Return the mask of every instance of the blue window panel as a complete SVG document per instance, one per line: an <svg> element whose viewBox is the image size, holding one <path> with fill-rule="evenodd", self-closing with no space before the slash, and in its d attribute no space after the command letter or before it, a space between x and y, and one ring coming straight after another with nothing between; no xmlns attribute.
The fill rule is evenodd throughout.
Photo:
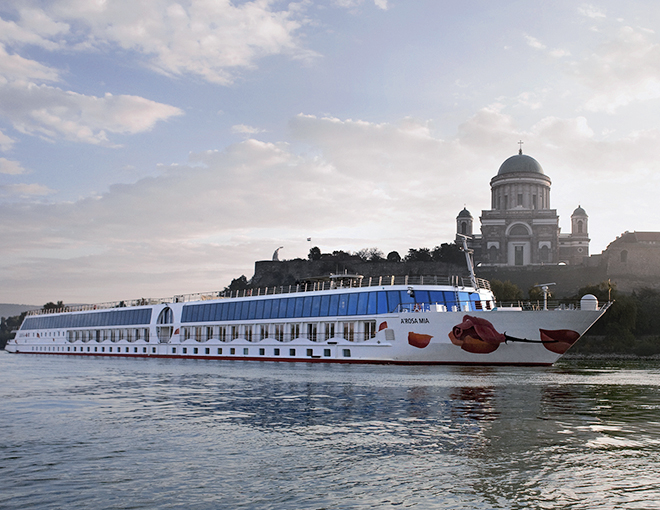
<svg viewBox="0 0 660 510"><path fill-rule="evenodd" d="M311 312L310 316L314 317L318 317L319 316L321 300L321 296L314 296L312 299Z"/></svg>
<svg viewBox="0 0 660 510"><path fill-rule="evenodd" d="M287 308L288 300L284 298L280 298L279 301L278 299L279 303L278 318L285 318L286 316L286 312Z"/></svg>
<svg viewBox="0 0 660 510"><path fill-rule="evenodd" d="M356 315L357 313L357 307L359 294L357 293L352 293L348 295L348 300L347 315Z"/></svg>
<svg viewBox="0 0 660 510"><path fill-rule="evenodd" d="M328 295L322 295L324 296L320 296L320 303L318 316L323 317L325 317L329 315L330 296Z"/></svg>
<svg viewBox="0 0 660 510"><path fill-rule="evenodd" d="M246 320L248 316L249 310L249 302L245 301L241 303L241 307L240 320ZM239 304L238 306L237 304L237 310L238 308Z"/></svg>
<svg viewBox="0 0 660 510"><path fill-rule="evenodd" d="M456 295L454 292L448 291L443 291L445 303L447 310L451 311L456 307L458 306L456 299Z"/></svg>
<svg viewBox="0 0 660 510"><path fill-rule="evenodd" d="M199 310L199 306L197 305L191 305L191 313L190 322L197 322L198 318Z"/></svg>
<svg viewBox="0 0 660 510"><path fill-rule="evenodd" d="M257 300L259 301L255 301L256 305L254 318L257 319L263 319L264 304L264 300Z"/></svg>
<svg viewBox="0 0 660 510"><path fill-rule="evenodd" d="M368 302L370 293L368 292L360 292L358 296L357 315L366 315L367 313Z"/></svg>
<svg viewBox="0 0 660 510"><path fill-rule="evenodd" d="M348 304L348 295L346 294L343 294L339 295L339 301L337 313L338 316L345 316L347 312Z"/></svg>
<svg viewBox="0 0 660 510"><path fill-rule="evenodd" d="M380 314L388 313L389 311L387 300L387 295L385 291L380 291L376 293L377 297L377 313Z"/></svg>
<svg viewBox="0 0 660 510"><path fill-rule="evenodd" d="M182 310L181 318L181 322L189 322L189 319L188 319L190 307L188 306L184 306Z"/></svg>
<svg viewBox="0 0 660 510"><path fill-rule="evenodd" d="M296 303L296 298L289 298L285 300L287 305L286 312L286 317L289 318L293 318L295 313Z"/></svg>
<svg viewBox="0 0 660 510"><path fill-rule="evenodd" d="M268 299L263 301L263 311L262 318L265 319L269 319L273 316L271 314L272 302L273 300Z"/></svg>
<svg viewBox="0 0 660 510"><path fill-rule="evenodd" d="M400 291L401 299L401 303L404 304L412 304L416 301L415 300L407 291Z"/></svg>
<svg viewBox="0 0 660 510"><path fill-rule="evenodd" d="M401 304L400 291L387 291L388 309L389 312L393 312L397 310L398 306Z"/></svg>
<svg viewBox="0 0 660 510"><path fill-rule="evenodd" d="M247 318L248 320L252 320L256 318L256 313L258 301L255 300L251 300L249 306L248 316Z"/></svg>
<svg viewBox="0 0 660 510"><path fill-rule="evenodd" d="M429 294L430 299L429 303L444 304L445 302L444 297L442 291L430 291Z"/></svg>
<svg viewBox="0 0 660 510"><path fill-rule="evenodd" d="M338 309L340 298L339 294L334 294L330 296L330 298L328 312L328 316L337 316L338 314Z"/></svg>
<svg viewBox="0 0 660 510"><path fill-rule="evenodd" d="M303 305L302 316L305 317L309 317L311 316L312 304L313 297L311 296L305 296L303 300Z"/></svg>
<svg viewBox="0 0 660 510"><path fill-rule="evenodd" d="M227 320L230 321L234 320L234 314L236 307L236 302L230 302L228 305L227 316Z"/></svg>
<svg viewBox="0 0 660 510"><path fill-rule="evenodd" d="M459 298L461 305L461 309L463 309L467 307L467 311L471 311L469 296L469 294L465 292L459 292Z"/></svg>
<svg viewBox="0 0 660 510"><path fill-rule="evenodd" d="M470 296L470 300L473 302L478 301L482 300L481 299L478 293L471 293Z"/></svg>
<svg viewBox="0 0 660 510"><path fill-rule="evenodd" d="M378 292L369 292L368 297L367 314L372 315L377 314L378 312Z"/></svg>
<svg viewBox="0 0 660 510"><path fill-rule="evenodd" d="M227 320L229 305L229 303L219 303L219 318L224 321Z"/></svg>
<svg viewBox="0 0 660 510"><path fill-rule="evenodd" d="M210 317L211 305L212 304L205 304L201 306L203 307L202 311L202 321L208 321Z"/></svg>
<svg viewBox="0 0 660 510"><path fill-rule="evenodd" d="M211 305L210 320L215 321L219 320L218 319L219 307L219 303L214 303Z"/></svg>
<svg viewBox="0 0 660 510"><path fill-rule="evenodd" d="M303 315L303 310L304 298L302 297L297 297L296 300L295 308L294 317L302 317Z"/></svg>
<svg viewBox="0 0 660 510"><path fill-rule="evenodd" d="M429 292L427 291L420 290L416 290L415 293L415 299L417 303L430 303Z"/></svg>

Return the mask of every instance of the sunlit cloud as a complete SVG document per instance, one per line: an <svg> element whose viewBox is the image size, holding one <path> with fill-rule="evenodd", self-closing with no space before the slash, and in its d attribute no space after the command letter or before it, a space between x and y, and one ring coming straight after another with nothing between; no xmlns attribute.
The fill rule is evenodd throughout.
<svg viewBox="0 0 660 510"><path fill-rule="evenodd" d="M9 160L5 158L0 158L0 174L13 175L19 175L25 173L26 171L20 164L19 162Z"/></svg>

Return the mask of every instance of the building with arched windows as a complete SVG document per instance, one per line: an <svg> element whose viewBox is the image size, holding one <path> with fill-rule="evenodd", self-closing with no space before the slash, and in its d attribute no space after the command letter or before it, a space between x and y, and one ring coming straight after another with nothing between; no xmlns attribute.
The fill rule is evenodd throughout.
<svg viewBox="0 0 660 510"><path fill-rule="evenodd" d="M560 233L559 218L556 210L551 208L550 201L551 180L537 161L520 150L518 154L511 157L502 163L497 173L491 180L491 209L481 211L481 234L473 233L473 217L465 207L457 217L457 234L468 236L468 244L474 251L475 262L483 265L506 266L555 265L561 263L571 265L582 264L584 257L589 257L588 215L579 205L571 217L571 232L566 234Z"/></svg>

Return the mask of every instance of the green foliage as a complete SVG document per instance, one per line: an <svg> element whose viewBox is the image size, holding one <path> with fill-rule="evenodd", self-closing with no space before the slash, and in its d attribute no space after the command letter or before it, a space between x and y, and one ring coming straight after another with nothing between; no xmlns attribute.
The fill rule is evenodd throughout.
<svg viewBox="0 0 660 510"><path fill-rule="evenodd" d="M0 324L0 349L4 349L7 343L14 335L12 331L18 330L24 319L27 313L28 312L23 312L21 315L7 318L2 317Z"/></svg>
<svg viewBox="0 0 660 510"><path fill-rule="evenodd" d="M498 302L505 302L518 301L523 299L523 291L516 285L509 281L491 280L490 285L495 297Z"/></svg>
<svg viewBox="0 0 660 510"><path fill-rule="evenodd" d="M392 262L401 262L401 257L397 251L393 251L387 254L387 261Z"/></svg>
<svg viewBox="0 0 660 510"><path fill-rule="evenodd" d="M630 295L620 293L606 281L599 284L581 288L572 299L577 299L586 294L593 294L602 302L606 302L609 294L614 301L612 305L605 314L571 350L570 353L650 356L660 354L660 291L649 289L642 289Z"/></svg>
<svg viewBox="0 0 660 510"><path fill-rule="evenodd" d="M435 261L443 262L451 264L460 265L465 264L465 255L461 248L455 243L445 243L435 247L432 252L432 259Z"/></svg>
<svg viewBox="0 0 660 510"><path fill-rule="evenodd" d="M247 279L243 274L240 277L233 279L231 283L225 290L234 291L247 289L250 285Z"/></svg>
<svg viewBox="0 0 660 510"><path fill-rule="evenodd" d="M427 248L422 248L418 249L410 248L407 255L404 257L404 261L409 262L427 262L432 260L431 250Z"/></svg>
<svg viewBox="0 0 660 510"><path fill-rule="evenodd" d="M359 250L356 254L362 261L367 262L378 262L383 260L383 253L379 249L374 247L375 248L366 248Z"/></svg>
<svg viewBox="0 0 660 510"><path fill-rule="evenodd" d="M317 247L316 246L311 248L308 255L308 259L311 260L320 260L321 258L321 250Z"/></svg>
<svg viewBox="0 0 660 510"><path fill-rule="evenodd" d="M49 302L45 304L42 308L45 310L54 310L63 309L64 305L62 301L57 301L57 303Z"/></svg>

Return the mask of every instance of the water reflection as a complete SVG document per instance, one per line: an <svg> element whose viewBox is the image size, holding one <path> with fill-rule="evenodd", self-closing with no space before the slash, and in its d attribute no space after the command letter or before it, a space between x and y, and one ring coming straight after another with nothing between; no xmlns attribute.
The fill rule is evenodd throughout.
<svg viewBox="0 0 660 510"><path fill-rule="evenodd" d="M13 357L11 366L0 356L10 393L0 403L0 426L5 431L0 448L4 484L0 505L9 508L50 507L113 507L112 490L121 491L124 508L344 508L389 506L463 508L592 507L653 508L660 497L653 475L660 458L660 372L654 367L562 365L555 368L332 366L241 362L231 363L192 362L185 360L95 360Z"/></svg>

